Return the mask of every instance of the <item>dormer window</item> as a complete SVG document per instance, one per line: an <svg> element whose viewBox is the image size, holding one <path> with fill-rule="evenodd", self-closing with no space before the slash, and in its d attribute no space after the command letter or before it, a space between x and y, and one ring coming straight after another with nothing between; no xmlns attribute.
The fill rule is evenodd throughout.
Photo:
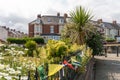
<svg viewBox="0 0 120 80"><path fill-rule="evenodd" d="M59 19L59 23L64 23L64 19Z"/></svg>
<svg viewBox="0 0 120 80"><path fill-rule="evenodd" d="M38 24L42 23L40 22L42 21L38 18L39 19L36 19L35 23Z"/></svg>

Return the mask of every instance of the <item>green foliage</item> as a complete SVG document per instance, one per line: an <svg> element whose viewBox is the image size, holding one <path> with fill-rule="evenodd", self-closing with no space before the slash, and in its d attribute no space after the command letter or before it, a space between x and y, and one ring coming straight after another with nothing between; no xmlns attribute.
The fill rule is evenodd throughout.
<svg viewBox="0 0 120 80"><path fill-rule="evenodd" d="M80 29L81 31L82 27L83 27L87 24L86 23L90 21L93 17L92 15L91 17L91 14L89 10L87 10L81 6L80 7L76 7L76 9L70 13L70 15L72 18L71 17L72 21L72 22L76 23L78 25L78 29Z"/></svg>
<svg viewBox="0 0 120 80"><path fill-rule="evenodd" d="M50 60L55 59L52 61L57 62L58 62L58 59L60 62L60 58L62 61L63 57L64 56L68 54L68 48L66 44L65 46L65 43L61 41L49 40L47 45L46 48L47 46L47 51L46 51L49 59L52 59Z"/></svg>
<svg viewBox="0 0 120 80"><path fill-rule="evenodd" d="M25 45L28 49L28 53L27 51L28 55L29 56L33 57L33 51L36 50L37 46L36 42L34 41L28 41Z"/></svg>
<svg viewBox="0 0 120 80"><path fill-rule="evenodd" d="M64 44L63 46L59 46L57 52L56 51L56 56L58 56L62 57L62 54L64 56L66 54L67 48Z"/></svg>
<svg viewBox="0 0 120 80"><path fill-rule="evenodd" d="M76 43L80 45L83 45L85 43L84 39L87 35L90 30L91 32L91 27L94 27L90 25L93 25L90 23L90 19L91 20L93 16L91 16L91 14L89 10L87 10L84 8L80 6L81 7L76 7L76 8L73 12L72 10L70 14L71 18L71 22L67 23L64 28L62 34L63 38L66 37L71 39L69 40L73 43Z"/></svg>
<svg viewBox="0 0 120 80"><path fill-rule="evenodd" d="M86 43L92 50L93 48L93 55L92 53L93 57L95 55L101 54L101 53L103 50L103 42L102 44L103 40L103 38L97 31L96 34L92 33L90 33L90 36L91 37L87 38Z"/></svg>
<svg viewBox="0 0 120 80"><path fill-rule="evenodd" d="M35 38L32 38L32 40L36 42L38 44L44 44L44 39L39 37Z"/></svg>
<svg viewBox="0 0 120 80"><path fill-rule="evenodd" d="M115 42L115 39L111 38L106 38L105 40L108 42Z"/></svg>
<svg viewBox="0 0 120 80"><path fill-rule="evenodd" d="M23 44L25 44L27 41L32 40L39 44L44 44L44 39L39 37L37 38L9 38L6 40L10 43Z"/></svg>
<svg viewBox="0 0 120 80"><path fill-rule="evenodd" d="M10 43L22 44L26 43L26 40L21 38L20 39L18 38L9 38L6 40Z"/></svg>

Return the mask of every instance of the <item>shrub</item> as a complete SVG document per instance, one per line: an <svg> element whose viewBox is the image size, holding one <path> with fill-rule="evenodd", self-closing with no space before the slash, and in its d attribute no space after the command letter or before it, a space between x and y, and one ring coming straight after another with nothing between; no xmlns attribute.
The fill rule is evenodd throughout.
<svg viewBox="0 0 120 80"><path fill-rule="evenodd" d="M49 40L46 47L47 47L47 52L46 50L47 54L47 56L50 60L54 60L52 61L56 63L56 61L57 63L59 59L59 61L64 59L62 58L65 56L67 56L68 52L68 48L67 44L66 46L64 42L60 41L53 40Z"/></svg>
<svg viewBox="0 0 120 80"><path fill-rule="evenodd" d="M23 38L9 38L6 40L10 43L23 44L27 43L25 42L27 41Z"/></svg>
<svg viewBox="0 0 120 80"><path fill-rule="evenodd" d="M36 42L34 41L28 41L25 45L27 49L28 47L28 53L27 51L28 56L33 57L33 51L36 50L37 46Z"/></svg>
<svg viewBox="0 0 120 80"><path fill-rule="evenodd" d="M109 42L114 42L116 40L112 38L106 38L106 41Z"/></svg>
<svg viewBox="0 0 120 80"><path fill-rule="evenodd" d="M95 35L95 33L90 33L90 37L86 39L86 43L92 50L93 48L93 55L92 53L93 57L95 55L101 54L101 53L103 50L103 43L102 45L103 41L103 38L97 31Z"/></svg>
<svg viewBox="0 0 120 80"><path fill-rule="evenodd" d="M41 38L37 37L39 38L33 38L32 40L39 44L44 44L44 40L45 39Z"/></svg>
<svg viewBox="0 0 120 80"><path fill-rule="evenodd" d="M10 43L23 44L25 44L27 41L32 40L39 44L44 44L44 39L42 38L37 37L39 38L9 38L6 40Z"/></svg>

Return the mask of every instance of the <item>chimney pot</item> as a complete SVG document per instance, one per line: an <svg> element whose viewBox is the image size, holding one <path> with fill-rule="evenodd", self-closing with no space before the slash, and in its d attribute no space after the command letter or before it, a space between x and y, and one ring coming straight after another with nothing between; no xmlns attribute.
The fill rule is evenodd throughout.
<svg viewBox="0 0 120 80"><path fill-rule="evenodd" d="M41 14L39 14L38 13L37 18L41 18Z"/></svg>
<svg viewBox="0 0 120 80"><path fill-rule="evenodd" d="M102 19L98 19L97 21L98 23L102 23L103 22Z"/></svg>
<svg viewBox="0 0 120 80"><path fill-rule="evenodd" d="M65 18L69 17L68 16L65 12L64 17Z"/></svg>
<svg viewBox="0 0 120 80"><path fill-rule="evenodd" d="M59 11L57 14L58 18L60 15Z"/></svg>
<svg viewBox="0 0 120 80"><path fill-rule="evenodd" d="M9 27L6 29L9 30Z"/></svg>
<svg viewBox="0 0 120 80"><path fill-rule="evenodd" d="M115 20L114 19L113 24L117 24L117 21Z"/></svg>

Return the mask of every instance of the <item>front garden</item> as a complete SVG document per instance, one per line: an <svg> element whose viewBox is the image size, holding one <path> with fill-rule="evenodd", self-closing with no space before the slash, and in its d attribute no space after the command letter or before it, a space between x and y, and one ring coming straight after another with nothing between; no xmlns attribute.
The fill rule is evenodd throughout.
<svg viewBox="0 0 120 80"><path fill-rule="evenodd" d="M90 22L93 16L91 16L90 12L86 10L80 6L81 7L77 7L70 15L71 15L71 22L66 23L64 27L63 31L61 35L61 40L55 41L57 40L49 40L45 45L44 43L44 39L40 38L29 38L19 39L9 38L8 40L8 44L4 45L0 47L0 80L16 80L20 79L27 80L53 80L77 80L78 75L85 74L85 76L91 73L84 74L87 72L89 72L88 70L92 69L89 64L89 63L94 56L100 54L102 51L102 38L101 36L96 30ZM13 45L10 45L14 43L18 45L17 46ZM83 80L89 80L84 78L83 78Z"/></svg>
<svg viewBox="0 0 120 80"><path fill-rule="evenodd" d="M62 41L49 40L45 47L41 46L43 47L37 47L36 50L33 50L33 56L30 56L28 52L29 50L30 49L20 47L18 46L11 46L7 45L1 46L0 51L1 51L0 56L0 74L1 74L0 78L4 80L10 80L15 79L13 80L18 80L21 75L21 79L27 80L28 78L28 74L30 70L30 78L33 80L34 80L34 78L35 72L37 67L38 69L38 74L39 72L39 67L40 65L44 65L45 68L45 65L43 64L54 65L63 66L61 67L62 69L65 65L65 64L63 65L62 62L63 64L65 59L67 61L70 60L72 61L68 62L68 63L73 65L74 67L69 69L73 69L74 70L75 65L77 65L83 70L79 70L82 71L80 72L85 71L85 66L89 60L92 56L92 50L88 47L84 45L80 46L76 44L72 44L66 45L66 43ZM50 76L54 75L58 72L52 72L54 73L48 72L50 71L54 70L55 67L52 68L52 70L51 69L49 65L48 67L48 71L45 71L46 77L47 75ZM83 52L74 53L79 50ZM77 64L75 64L74 61L76 62L80 62ZM39 74L38 77L42 76ZM78 57L80 58L77 58ZM61 61L61 64L60 63Z"/></svg>

